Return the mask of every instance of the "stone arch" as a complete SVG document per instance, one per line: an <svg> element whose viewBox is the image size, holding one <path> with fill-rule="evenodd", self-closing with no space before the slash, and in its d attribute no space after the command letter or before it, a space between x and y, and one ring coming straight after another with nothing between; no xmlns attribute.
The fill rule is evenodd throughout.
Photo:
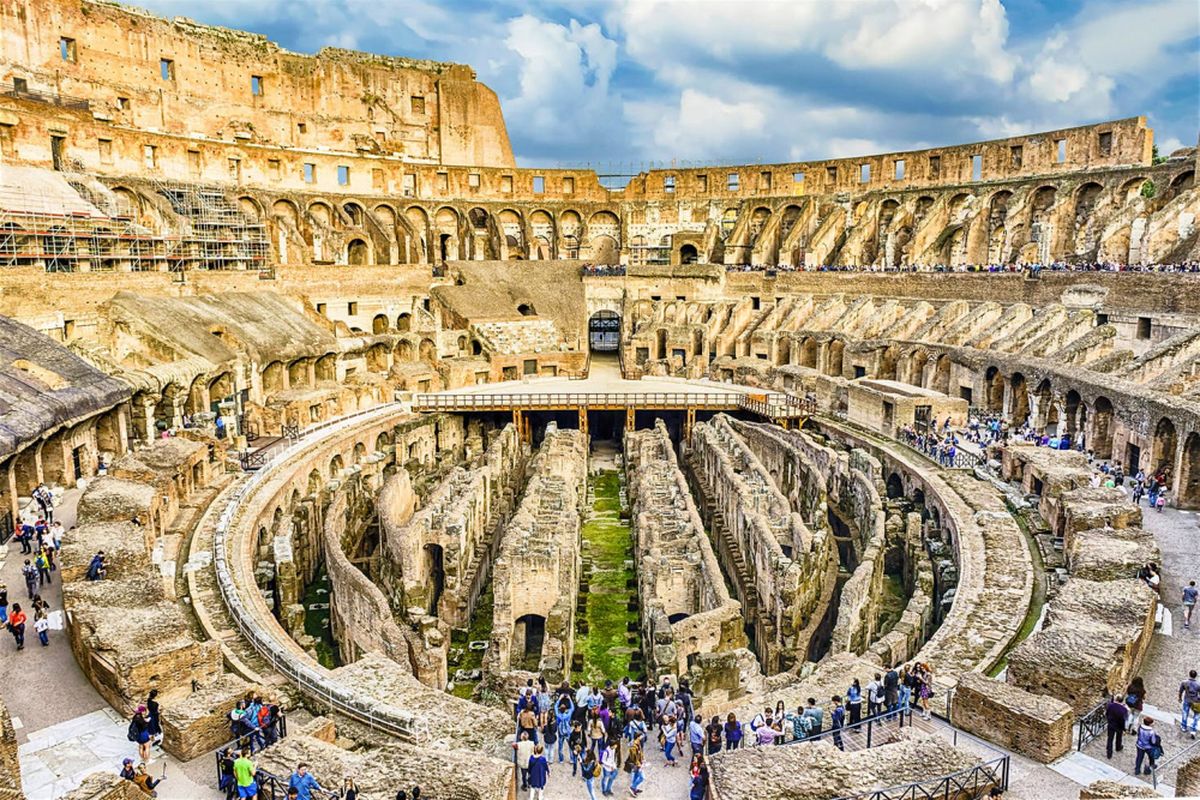
<svg viewBox="0 0 1200 800"><path fill-rule="evenodd" d="M1075 439L1081 421L1079 417L1081 412L1082 400L1080 393L1074 389L1069 389L1064 398L1064 409L1065 419L1060 434L1065 433Z"/></svg>
<svg viewBox="0 0 1200 800"><path fill-rule="evenodd" d="M1114 409L1112 402L1106 396L1098 396L1093 404L1093 414L1091 444L1091 449L1097 458L1104 459L1109 459L1112 455Z"/></svg>
<svg viewBox="0 0 1200 800"><path fill-rule="evenodd" d="M1014 372L1010 380L1011 395L1010 414L1010 422L1015 428L1025 424L1029 417L1030 407L1027 383L1024 375L1019 372Z"/></svg>
<svg viewBox="0 0 1200 800"><path fill-rule="evenodd" d="M382 373L388 371L388 349L386 345L382 343L377 343L368 348L366 355L367 367L369 371Z"/></svg>
<svg viewBox="0 0 1200 800"><path fill-rule="evenodd" d="M379 452L384 452L392 443L392 439L390 433L387 431L382 431L377 436L375 442L374 449Z"/></svg>
<svg viewBox="0 0 1200 800"><path fill-rule="evenodd" d="M1146 176L1142 175L1125 181L1121 186L1120 191L1120 197L1125 205L1129 204L1135 201L1140 195L1143 187L1148 180Z"/></svg>
<svg viewBox="0 0 1200 800"><path fill-rule="evenodd" d="M1193 187L1195 182L1195 169L1186 169L1174 176L1169 184L1169 188L1172 193L1176 193L1184 191Z"/></svg>
<svg viewBox="0 0 1200 800"><path fill-rule="evenodd" d="M320 493L322 486L322 480L318 469L312 469L309 474L306 487L308 496L315 496Z"/></svg>
<svg viewBox="0 0 1200 800"><path fill-rule="evenodd" d="M333 382L337 380L337 355L334 353L328 353L316 359L315 366L316 381Z"/></svg>
<svg viewBox="0 0 1200 800"><path fill-rule="evenodd" d="M291 388L306 387L310 385L308 366L311 362L311 359L304 357L292 361L288 364L287 371L289 384Z"/></svg>
<svg viewBox="0 0 1200 800"><path fill-rule="evenodd" d="M830 342L827 353L826 375L835 376L841 376L843 373L843 363L845 343L842 339L835 339Z"/></svg>
<svg viewBox="0 0 1200 800"><path fill-rule="evenodd" d="M436 213L433 224L436 238L434 250L435 258L438 262L443 262L462 258L461 246L459 234L459 213L450 206L442 206Z"/></svg>
<svg viewBox="0 0 1200 800"><path fill-rule="evenodd" d="M274 202L271 207L272 216L289 224L293 227L298 227L300 217L299 210L295 202L288 199L279 199Z"/></svg>
<svg viewBox="0 0 1200 800"><path fill-rule="evenodd" d="M1180 508L1195 508L1200 507L1200 433L1192 432L1186 438L1183 447L1180 469L1180 476L1177 489L1176 506Z"/></svg>
<svg viewBox="0 0 1200 800"><path fill-rule="evenodd" d="M388 318L385 314L376 314L372 321L372 333L376 335L382 334L387 332L390 322Z"/></svg>
<svg viewBox="0 0 1200 800"><path fill-rule="evenodd" d="M1149 465L1151 475L1164 471L1168 478L1168 486L1171 482L1171 477L1175 467L1176 453L1178 445L1178 437L1176 426L1169 418L1164 416L1158 422L1155 427L1151 459Z"/></svg>
<svg viewBox="0 0 1200 800"><path fill-rule="evenodd" d="M322 200L318 200L310 203L307 209L307 215L320 225L329 228L334 227L335 216L332 208L330 204Z"/></svg>
<svg viewBox="0 0 1200 800"><path fill-rule="evenodd" d="M985 373L985 386L986 410L991 413L1002 413L1004 405L1004 395L1005 379L999 368L993 365L988 367Z"/></svg>
<svg viewBox="0 0 1200 800"><path fill-rule="evenodd" d="M617 240L611 236L605 234L593 237L589 243L592 263L604 265L614 265L619 263L619 246Z"/></svg>
<svg viewBox="0 0 1200 800"><path fill-rule="evenodd" d="M950 382L951 360L949 355L943 353L936 358L931 388L944 394L949 394Z"/></svg>
<svg viewBox="0 0 1200 800"><path fill-rule="evenodd" d="M286 373L283 365L281 361L276 360L269 363L262 369L262 388L264 393L271 392L278 392L284 390L284 376Z"/></svg>
<svg viewBox="0 0 1200 800"><path fill-rule="evenodd" d="M806 337L800 347L800 366L816 369L817 364L817 343L810 337Z"/></svg>
<svg viewBox="0 0 1200 800"><path fill-rule="evenodd" d="M367 241L361 238L354 238L347 243L345 260L348 265L355 266L361 266L373 263L371 255L371 249Z"/></svg>
<svg viewBox="0 0 1200 800"><path fill-rule="evenodd" d="M354 201L347 201L342 206L342 212L354 227L360 227L364 225L366 213L362 205Z"/></svg>
<svg viewBox="0 0 1200 800"><path fill-rule="evenodd" d="M405 312L398 315L396 321L396 330L400 332L407 332L411 330L412 320L412 314Z"/></svg>
<svg viewBox="0 0 1200 800"><path fill-rule="evenodd" d="M415 345L410 339L402 339L396 343L393 353L396 360L403 362L409 362L414 361Z"/></svg>
<svg viewBox="0 0 1200 800"><path fill-rule="evenodd" d="M696 245L687 243L680 246L680 264L692 264L698 262L699 254Z"/></svg>
<svg viewBox="0 0 1200 800"><path fill-rule="evenodd" d="M240 212L249 219L256 222L261 220L263 215L263 209L261 203L255 198L247 195L243 195L237 198L237 201Z"/></svg>
<svg viewBox="0 0 1200 800"><path fill-rule="evenodd" d="M437 350L435 342L431 339L427 338L421 338L419 345L419 360L431 362L436 360L437 356Z"/></svg>
<svg viewBox="0 0 1200 800"><path fill-rule="evenodd" d="M352 464L359 465L365 461L367 453L365 444L362 442L356 442L352 452Z"/></svg>
<svg viewBox="0 0 1200 800"><path fill-rule="evenodd" d="M344 468L344 463L341 454L334 454L331 458L328 464L327 474L330 479L336 479Z"/></svg>

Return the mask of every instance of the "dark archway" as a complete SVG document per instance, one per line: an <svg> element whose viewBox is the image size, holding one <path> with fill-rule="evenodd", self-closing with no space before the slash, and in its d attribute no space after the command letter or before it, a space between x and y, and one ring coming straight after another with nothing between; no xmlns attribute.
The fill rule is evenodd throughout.
<svg viewBox="0 0 1200 800"><path fill-rule="evenodd" d="M680 264L692 264L698 262L698 250L693 244L683 244L680 249Z"/></svg>
<svg viewBox="0 0 1200 800"><path fill-rule="evenodd" d="M1098 396L1094 404L1094 418L1091 448L1097 458L1108 459L1112 457L1113 415L1113 406L1110 400L1103 396Z"/></svg>
<svg viewBox="0 0 1200 800"><path fill-rule="evenodd" d="M594 352L617 352L620 346L621 324L621 318L616 312L609 310L601 310L592 315L588 324L589 347Z"/></svg>
<svg viewBox="0 0 1200 800"><path fill-rule="evenodd" d="M1178 508L1195 508L1200 506L1200 434L1193 432L1185 440L1182 457L1180 478L1176 503Z"/></svg>

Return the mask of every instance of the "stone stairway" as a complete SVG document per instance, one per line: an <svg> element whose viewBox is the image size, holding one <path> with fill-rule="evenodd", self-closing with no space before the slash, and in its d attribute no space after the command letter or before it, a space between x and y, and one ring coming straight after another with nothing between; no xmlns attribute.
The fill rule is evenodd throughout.
<svg viewBox="0 0 1200 800"><path fill-rule="evenodd" d="M227 667L247 680L284 691L295 689L284 677L275 672L270 665L239 632L221 596L212 562L213 537L216 526L228 495L245 477L238 475L226 483L197 520L187 548L181 548L180 557L183 564L180 570L202 639L214 639L220 642Z"/></svg>

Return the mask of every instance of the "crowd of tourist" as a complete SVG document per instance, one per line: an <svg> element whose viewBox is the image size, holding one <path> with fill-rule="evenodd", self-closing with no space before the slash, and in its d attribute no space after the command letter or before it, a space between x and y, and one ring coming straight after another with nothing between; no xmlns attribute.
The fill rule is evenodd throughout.
<svg viewBox="0 0 1200 800"><path fill-rule="evenodd" d="M1008 264L909 264L889 266L877 265L787 265L769 266L745 264L725 265L726 272L772 271L777 272L841 272L890 273L1020 273L1027 272L1036 276L1043 272L1113 272L1200 273L1200 262L1192 261L1162 264L1123 264L1112 262L1071 262L1055 261L1050 263Z"/></svg>
<svg viewBox="0 0 1200 800"><path fill-rule="evenodd" d="M543 678L536 685L531 678L513 703L515 737L512 746L522 791L528 791L530 800L541 800L553 765L570 763L572 777L579 776L590 800L595 800L597 788L602 796L613 796L620 772L626 772L630 797L641 795L649 740L653 734L665 768L678 768L687 749L691 799L701 800L707 796L709 776L706 758L718 752L749 746L769 746L829 736L837 747L845 749L843 731L866 720L912 708L929 720L934 675L930 665L917 663L881 671L864 687L857 678L824 706L811 697L792 712L781 701L744 722L731 712L723 719L714 715L706 722L696 707L696 700L686 678L681 678L676 688L666 676L658 686L636 682L627 677L598 684L564 682L553 689Z"/></svg>
<svg viewBox="0 0 1200 800"><path fill-rule="evenodd" d="M621 264L600 264L584 263L580 269L580 275L587 277L601 277L624 276L626 273L626 266Z"/></svg>

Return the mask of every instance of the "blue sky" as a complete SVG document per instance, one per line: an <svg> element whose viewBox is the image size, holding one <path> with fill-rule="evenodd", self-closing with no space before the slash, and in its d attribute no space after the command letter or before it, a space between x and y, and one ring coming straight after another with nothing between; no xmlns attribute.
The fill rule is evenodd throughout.
<svg viewBox="0 0 1200 800"><path fill-rule="evenodd" d="M1200 126L1200 4L1195 0L1120 2L1097 0L741 0L465 0L439 3L434 0L139 0L158 13L261 32L294 51L313 52L325 45L471 64L501 98L515 154L522 165L762 162L826 158L950 144L1146 114L1162 153L1195 144Z"/></svg>

